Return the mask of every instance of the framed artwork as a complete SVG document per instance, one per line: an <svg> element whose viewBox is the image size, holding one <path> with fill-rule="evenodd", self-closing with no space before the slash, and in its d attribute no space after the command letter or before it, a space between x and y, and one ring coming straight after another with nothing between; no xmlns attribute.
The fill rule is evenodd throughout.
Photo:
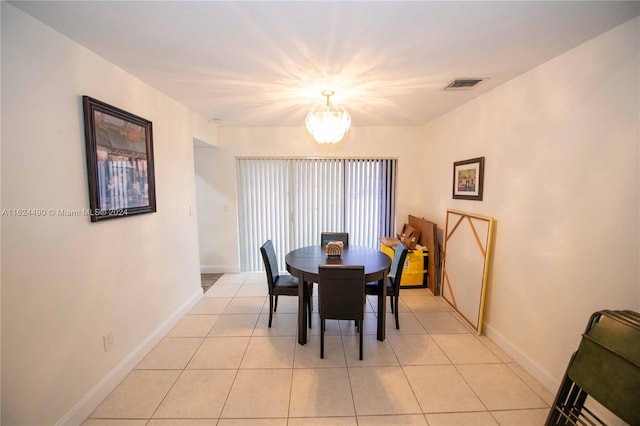
<svg viewBox="0 0 640 426"><path fill-rule="evenodd" d="M481 201L483 197L484 157L480 157L469 160L454 162L453 171L453 199L477 200Z"/></svg>
<svg viewBox="0 0 640 426"><path fill-rule="evenodd" d="M443 278L441 295L480 335L482 331L485 302L491 259L495 221L493 218L454 210L447 210L444 238Z"/></svg>
<svg viewBox="0 0 640 426"><path fill-rule="evenodd" d="M83 95L83 102L89 191L90 217L92 222L146 213L156 212L152 125L150 121L90 97Z"/></svg>

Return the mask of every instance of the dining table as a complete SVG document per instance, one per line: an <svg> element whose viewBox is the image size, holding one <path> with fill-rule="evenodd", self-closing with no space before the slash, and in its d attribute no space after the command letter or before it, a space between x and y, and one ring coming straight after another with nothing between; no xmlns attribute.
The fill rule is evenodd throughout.
<svg viewBox="0 0 640 426"><path fill-rule="evenodd" d="M385 340L386 326L386 280L392 261L388 255L376 249L354 245L344 246L341 258L328 258L325 246L314 245L296 249L286 254L285 259L287 271L298 279L298 298L299 302L298 313L298 343L304 345L307 341L307 329L306 298L304 297L305 283L319 283L319 266L325 264L363 265L365 270L365 282L378 282L377 327L377 338L380 342Z"/></svg>

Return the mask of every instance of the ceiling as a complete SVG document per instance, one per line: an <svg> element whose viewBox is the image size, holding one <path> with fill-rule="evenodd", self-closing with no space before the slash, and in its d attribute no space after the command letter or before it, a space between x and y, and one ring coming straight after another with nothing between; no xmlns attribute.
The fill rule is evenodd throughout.
<svg viewBox="0 0 640 426"><path fill-rule="evenodd" d="M332 101L343 105L351 113L353 126L420 126L435 117L640 14L640 2L588 1L575 2L519 1L419 1L281 2L160 1L31 1L12 4L206 117L224 125L245 126L302 126L308 110L323 103L322 90L329 88L335 91ZM487 78L472 90L443 91L454 78Z"/></svg>

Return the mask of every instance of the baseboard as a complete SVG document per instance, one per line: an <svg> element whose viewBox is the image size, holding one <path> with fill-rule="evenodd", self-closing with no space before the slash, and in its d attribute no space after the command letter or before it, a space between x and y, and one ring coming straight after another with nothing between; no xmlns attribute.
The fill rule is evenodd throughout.
<svg viewBox="0 0 640 426"><path fill-rule="evenodd" d="M484 323L483 326L486 335L524 369L539 382L550 392L555 395L560 384L560 379L554 377L530 358L495 329L490 324Z"/></svg>
<svg viewBox="0 0 640 426"><path fill-rule="evenodd" d="M199 288L189 299L127 356L120 362L95 386L64 416L55 425L80 425L95 409L136 366L160 341L170 330L203 296L202 288Z"/></svg>
<svg viewBox="0 0 640 426"><path fill-rule="evenodd" d="M239 273L240 271L238 265L200 265L200 271L202 274L213 273Z"/></svg>

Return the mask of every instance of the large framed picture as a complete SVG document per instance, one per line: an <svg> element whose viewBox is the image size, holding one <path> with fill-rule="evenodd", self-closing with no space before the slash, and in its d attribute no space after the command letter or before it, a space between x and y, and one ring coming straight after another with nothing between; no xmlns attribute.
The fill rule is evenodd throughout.
<svg viewBox="0 0 640 426"><path fill-rule="evenodd" d="M90 217L92 222L155 212L156 206L153 149L152 125L150 121L90 97L83 96L86 147L90 210Z"/></svg>
<svg viewBox="0 0 640 426"><path fill-rule="evenodd" d="M481 201L483 197L484 157L471 159L462 161L454 162L453 171L453 199L477 200Z"/></svg>

